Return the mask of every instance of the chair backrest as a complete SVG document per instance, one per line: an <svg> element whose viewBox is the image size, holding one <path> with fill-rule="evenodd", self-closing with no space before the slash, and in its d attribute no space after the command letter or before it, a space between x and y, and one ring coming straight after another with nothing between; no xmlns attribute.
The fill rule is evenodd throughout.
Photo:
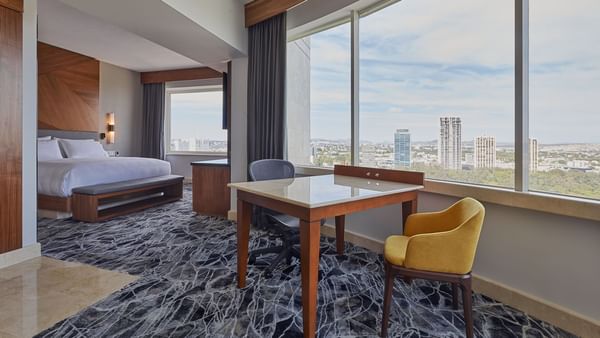
<svg viewBox="0 0 600 338"><path fill-rule="evenodd" d="M462 199L440 213L443 218L443 222L436 233L429 233L425 236L416 235L410 238L406 255L405 266L411 268L430 271L463 274L470 272L472 268L479 239L485 215L485 207L475 199L467 197ZM431 249L428 256L426 248Z"/></svg>
<svg viewBox="0 0 600 338"><path fill-rule="evenodd" d="M256 181L280 179L293 178L295 175L295 170L294 165L290 162L285 160L273 159L265 159L252 162L249 166L249 176L252 181Z"/></svg>

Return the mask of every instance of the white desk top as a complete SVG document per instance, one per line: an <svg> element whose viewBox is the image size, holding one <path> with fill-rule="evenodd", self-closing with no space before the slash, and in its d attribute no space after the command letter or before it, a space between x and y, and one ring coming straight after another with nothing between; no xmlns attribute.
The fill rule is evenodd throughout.
<svg viewBox="0 0 600 338"><path fill-rule="evenodd" d="M358 200L418 190L424 188L423 186L387 181L375 180L356 177L337 175L321 175L288 179L272 180L251 182L231 183L228 186L239 190L305 207L312 208L337 204L345 202Z"/></svg>

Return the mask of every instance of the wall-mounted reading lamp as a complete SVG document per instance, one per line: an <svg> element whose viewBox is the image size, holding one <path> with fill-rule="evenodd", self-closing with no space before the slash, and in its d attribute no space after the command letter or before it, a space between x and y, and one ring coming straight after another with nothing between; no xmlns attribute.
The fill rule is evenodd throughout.
<svg viewBox="0 0 600 338"><path fill-rule="evenodd" d="M113 144L115 141L115 119L114 114L115 113L111 112L106 114L107 131L106 138L106 143L109 144Z"/></svg>

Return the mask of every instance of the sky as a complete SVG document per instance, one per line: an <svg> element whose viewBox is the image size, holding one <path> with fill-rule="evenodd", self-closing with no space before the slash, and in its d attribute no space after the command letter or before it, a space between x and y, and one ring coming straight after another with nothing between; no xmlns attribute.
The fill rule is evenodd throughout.
<svg viewBox="0 0 600 338"><path fill-rule="evenodd" d="M481 135L495 136L499 142L512 142L514 137L514 1L500 0L404 0L360 20L360 132L362 141L392 142L395 129L410 128L413 141L429 141L438 139L440 116L458 116L462 118L462 139L467 141ZM530 135L543 143L600 143L600 6L600 0L561 1L557 0L532 0L530 5ZM346 24L311 36L311 138L350 139L350 25Z"/></svg>
<svg viewBox="0 0 600 338"><path fill-rule="evenodd" d="M222 91L209 91L211 92L187 93L183 93L171 94L171 139L188 139L192 138L224 141L228 140L226 131L222 129Z"/></svg>

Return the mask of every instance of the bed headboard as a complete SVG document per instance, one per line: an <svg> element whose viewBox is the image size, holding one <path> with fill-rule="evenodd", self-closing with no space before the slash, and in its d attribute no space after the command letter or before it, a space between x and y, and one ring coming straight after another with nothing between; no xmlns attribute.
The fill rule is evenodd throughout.
<svg viewBox="0 0 600 338"><path fill-rule="evenodd" d="M90 139L99 140L99 133L95 132L83 131L66 131L60 130L38 129L38 137L42 137L51 136L56 138L73 139Z"/></svg>

